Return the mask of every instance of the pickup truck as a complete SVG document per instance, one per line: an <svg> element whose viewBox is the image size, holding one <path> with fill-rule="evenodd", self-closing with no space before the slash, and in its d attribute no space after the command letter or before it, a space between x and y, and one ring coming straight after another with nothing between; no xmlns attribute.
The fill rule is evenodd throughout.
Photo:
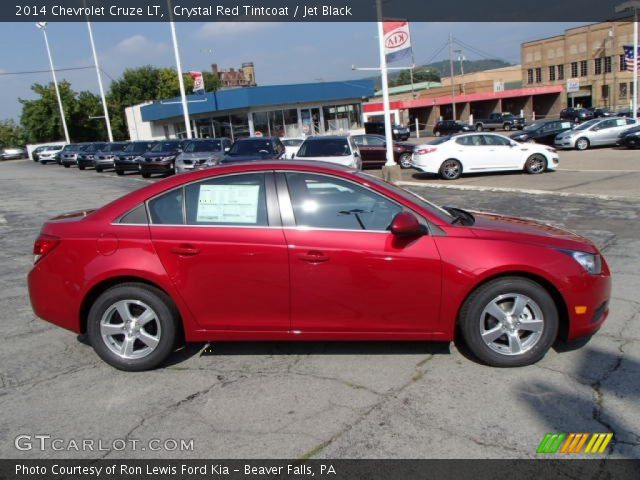
<svg viewBox="0 0 640 480"><path fill-rule="evenodd" d="M526 122L524 118L515 116L509 113L492 113L487 119L474 119L474 127L476 131L503 129L506 131L510 131L514 129L520 130L525 126Z"/></svg>

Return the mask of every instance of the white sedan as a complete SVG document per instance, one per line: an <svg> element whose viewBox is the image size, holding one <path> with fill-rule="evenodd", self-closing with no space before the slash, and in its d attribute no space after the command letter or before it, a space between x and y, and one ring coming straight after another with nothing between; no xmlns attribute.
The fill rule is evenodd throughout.
<svg viewBox="0 0 640 480"><path fill-rule="evenodd" d="M470 133L438 138L429 143L417 146L412 157L411 165L415 168L424 172L436 174L447 180L453 180L458 178L464 173L510 171L519 170L532 174L536 174L555 169L559 162L555 148L533 143L520 144L502 135L490 133Z"/></svg>
<svg viewBox="0 0 640 480"><path fill-rule="evenodd" d="M307 138L300 147L294 158L297 160L322 161L342 165L360 170L362 167L362 161L360 157L359 151L352 137L344 136L313 136Z"/></svg>
<svg viewBox="0 0 640 480"><path fill-rule="evenodd" d="M288 137L290 138L281 138L282 143L285 147L285 159L293 159L297 153L300 147L304 141L304 138Z"/></svg>

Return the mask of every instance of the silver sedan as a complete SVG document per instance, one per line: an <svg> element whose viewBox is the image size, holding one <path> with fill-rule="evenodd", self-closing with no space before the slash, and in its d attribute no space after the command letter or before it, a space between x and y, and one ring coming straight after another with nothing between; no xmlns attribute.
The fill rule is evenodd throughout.
<svg viewBox="0 0 640 480"><path fill-rule="evenodd" d="M560 149L570 149L585 150L593 146L611 146L615 145L621 132L636 124L634 119L623 117L610 117L590 120L579 125L575 129L558 134L555 139L554 146Z"/></svg>

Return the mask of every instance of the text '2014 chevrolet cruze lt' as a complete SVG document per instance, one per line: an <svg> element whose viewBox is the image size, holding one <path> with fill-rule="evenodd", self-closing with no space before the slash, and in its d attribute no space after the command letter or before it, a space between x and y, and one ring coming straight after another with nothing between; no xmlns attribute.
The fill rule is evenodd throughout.
<svg viewBox="0 0 640 480"><path fill-rule="evenodd" d="M522 219L436 206L420 197L353 169L323 163L276 161L231 164L168 178L129 194L97 210L64 215L46 222L34 246L35 264L28 278L32 306L39 317L80 334L86 332L97 354L108 363L123 370L146 370L160 365L172 352L178 342L285 340L403 340L452 341L457 331L477 359L492 366L523 366L539 361L558 337L569 339L590 335L599 328L607 316L611 285L609 268L595 245L582 237L548 225Z"/></svg>

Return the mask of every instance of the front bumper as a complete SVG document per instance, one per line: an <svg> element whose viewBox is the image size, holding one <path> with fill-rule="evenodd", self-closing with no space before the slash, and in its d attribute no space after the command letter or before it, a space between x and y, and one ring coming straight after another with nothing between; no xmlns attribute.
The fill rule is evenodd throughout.
<svg viewBox="0 0 640 480"><path fill-rule="evenodd" d="M571 138L555 139L554 142L554 147L558 149L570 149L575 148L575 141L574 139L570 137Z"/></svg>
<svg viewBox="0 0 640 480"><path fill-rule="evenodd" d="M79 167L80 166L87 168L88 167L94 167L95 165L95 159L83 158L82 157L77 159L77 163Z"/></svg>
<svg viewBox="0 0 640 480"><path fill-rule="evenodd" d="M599 329L606 319L609 313L609 305L611 294L611 277L603 257L603 274L586 276L581 282L575 282L571 292L564 292L564 296L567 306L569 321L569 326L567 340L573 340L577 338L588 336L594 333ZM576 311L578 306L586 306L585 313L578 314Z"/></svg>
<svg viewBox="0 0 640 480"><path fill-rule="evenodd" d="M174 170L173 161L149 162L144 161L139 163L139 169L141 173L172 173Z"/></svg>
<svg viewBox="0 0 640 480"><path fill-rule="evenodd" d="M73 156L74 157L61 157L60 160L60 164L63 165L77 165L77 157Z"/></svg>
<svg viewBox="0 0 640 480"><path fill-rule="evenodd" d="M129 161L115 160L114 162L114 166L115 170L122 171L134 171L138 172L140 170L139 165L137 161Z"/></svg>

